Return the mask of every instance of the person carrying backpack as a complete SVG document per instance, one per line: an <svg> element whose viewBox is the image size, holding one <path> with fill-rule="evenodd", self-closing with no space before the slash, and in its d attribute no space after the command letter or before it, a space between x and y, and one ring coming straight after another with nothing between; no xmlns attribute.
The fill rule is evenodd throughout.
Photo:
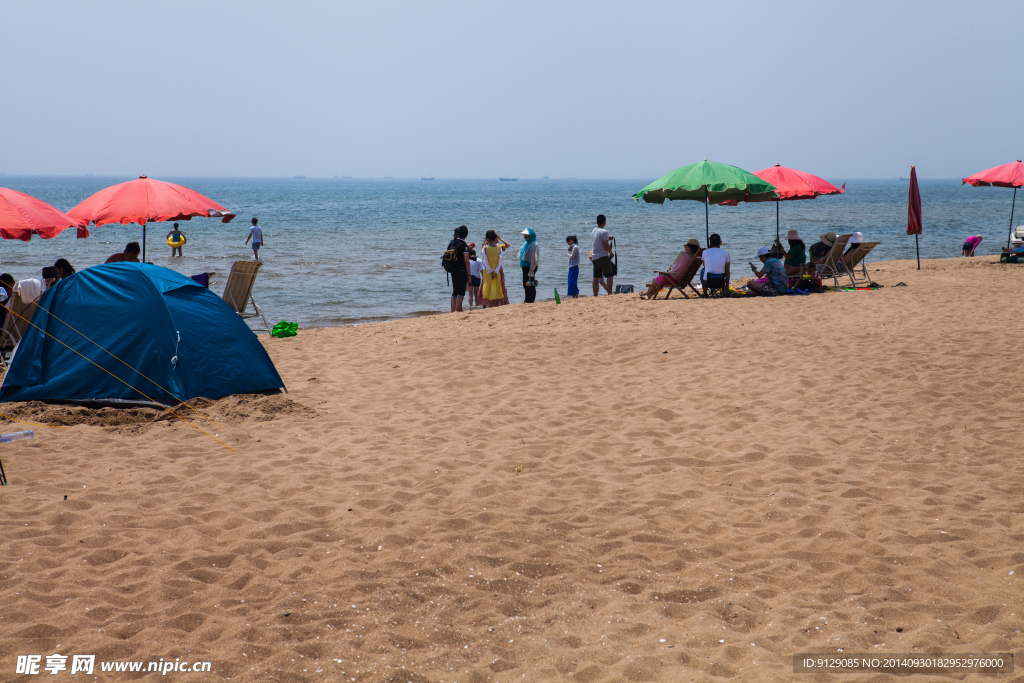
<svg viewBox="0 0 1024 683"><path fill-rule="evenodd" d="M462 225L455 229L453 238L450 242L442 258L442 267L451 277L452 288L451 307L451 312L463 312L463 300L465 296L470 275L470 262L468 254L469 248L465 240L468 235L468 226Z"/></svg>

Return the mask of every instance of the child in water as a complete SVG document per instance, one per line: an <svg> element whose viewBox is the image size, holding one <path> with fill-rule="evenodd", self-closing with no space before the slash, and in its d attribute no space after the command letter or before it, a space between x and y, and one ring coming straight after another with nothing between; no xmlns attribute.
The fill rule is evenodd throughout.
<svg viewBox="0 0 1024 683"><path fill-rule="evenodd" d="M167 240L177 243L183 243L184 239L184 234L179 230L179 225L177 222L173 224L172 230L167 235ZM182 254L181 247L180 245L176 247L172 246L172 258L176 255L181 258Z"/></svg>

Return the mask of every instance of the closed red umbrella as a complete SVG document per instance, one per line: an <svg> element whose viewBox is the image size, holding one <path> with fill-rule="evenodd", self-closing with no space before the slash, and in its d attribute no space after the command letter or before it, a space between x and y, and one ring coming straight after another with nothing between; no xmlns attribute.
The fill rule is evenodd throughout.
<svg viewBox="0 0 1024 683"><path fill-rule="evenodd" d="M907 235L915 235L915 243L917 250L918 271L920 269L919 244L919 236L923 231L921 201L916 172L916 166L911 166L908 200L908 206Z"/></svg>
<svg viewBox="0 0 1024 683"><path fill-rule="evenodd" d="M812 199L819 196L845 193L845 184L838 188L819 177L809 173L794 169L782 167L777 163L775 166L754 172L754 175L776 186L779 197L776 201L777 207L777 239L780 239L779 220L779 201L792 200ZM736 202L724 202L730 205L736 205Z"/></svg>
<svg viewBox="0 0 1024 683"><path fill-rule="evenodd" d="M1024 164L1020 159L1015 162L992 168L963 179L962 184L968 184L975 187L982 186L992 186L1010 188L1014 189L1013 198L1011 206L1010 225L1007 245L1009 249L1013 228L1013 217L1015 205L1016 188L1024 187Z"/></svg>
<svg viewBox="0 0 1024 683"><path fill-rule="evenodd" d="M45 202L29 195L7 188L0 188L0 236L4 239L18 239L24 241L30 241L32 234L44 239L51 239L69 227L79 226L79 221L71 217ZM87 237L89 233L83 224L79 229L79 237Z"/></svg>
<svg viewBox="0 0 1024 683"><path fill-rule="evenodd" d="M86 225L91 222L98 226L114 223L126 224L137 223L143 225L143 261L145 261L145 226L147 222L190 220L193 216L210 217L221 217L224 223L230 222L236 215L212 200L186 187L149 178L143 174L139 179L112 186L98 192L86 199L67 214L73 218L81 221Z"/></svg>

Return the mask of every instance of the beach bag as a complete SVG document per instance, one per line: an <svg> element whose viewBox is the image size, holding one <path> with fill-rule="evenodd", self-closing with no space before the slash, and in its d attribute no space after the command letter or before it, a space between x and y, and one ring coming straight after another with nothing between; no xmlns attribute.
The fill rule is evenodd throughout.
<svg viewBox="0 0 1024 683"><path fill-rule="evenodd" d="M297 336L298 323L294 322L288 322L283 320L273 327L270 336L279 338Z"/></svg>

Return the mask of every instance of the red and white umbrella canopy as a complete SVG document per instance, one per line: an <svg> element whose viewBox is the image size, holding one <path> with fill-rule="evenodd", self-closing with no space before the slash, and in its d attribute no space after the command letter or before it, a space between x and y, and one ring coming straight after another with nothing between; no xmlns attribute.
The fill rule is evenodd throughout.
<svg viewBox="0 0 1024 683"><path fill-rule="evenodd" d="M225 224L229 222L237 215L212 200L186 187L149 178L144 175L138 179L112 186L98 192L86 199L68 213L74 219L99 226L114 223L121 224L189 220L193 217L220 217Z"/></svg>

